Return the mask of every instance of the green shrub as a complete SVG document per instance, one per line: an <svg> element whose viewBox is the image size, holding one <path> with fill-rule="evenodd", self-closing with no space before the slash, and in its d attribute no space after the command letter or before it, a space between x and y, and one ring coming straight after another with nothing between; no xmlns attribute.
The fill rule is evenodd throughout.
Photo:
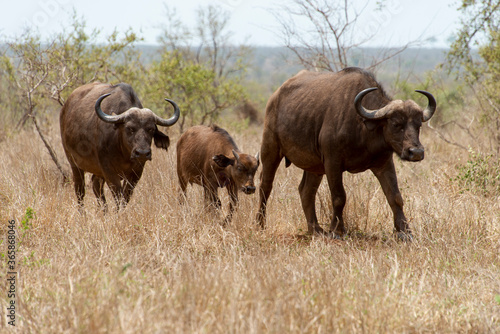
<svg viewBox="0 0 500 334"><path fill-rule="evenodd" d="M469 158L465 164L457 166L458 174L455 179L460 185L463 191L470 191L477 194L481 194L485 196L496 195L500 193L500 161L492 155L476 152L471 149L469 151Z"/></svg>

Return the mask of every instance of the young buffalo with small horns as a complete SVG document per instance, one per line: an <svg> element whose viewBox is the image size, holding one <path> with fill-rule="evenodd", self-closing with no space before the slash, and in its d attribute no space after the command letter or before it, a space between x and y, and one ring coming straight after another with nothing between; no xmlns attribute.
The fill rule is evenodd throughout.
<svg viewBox="0 0 500 334"><path fill-rule="evenodd" d="M218 194L218 188L226 187L230 198L229 213L222 224L226 224L231 221L232 215L238 200L238 189L247 194L253 194L256 188L254 184L254 176L259 165L259 152L255 157L241 152L227 131L215 125L209 126L195 126L188 129L180 138L177 143L177 172L181 191L180 198L182 203L185 196L188 183L193 183L203 186L206 205L220 209L221 204Z"/></svg>
<svg viewBox="0 0 500 334"><path fill-rule="evenodd" d="M371 73L359 68L348 68L336 73L323 73L302 71L284 83L270 98L267 105L261 150L262 168L260 191L260 209L256 219L264 227L266 207L276 172L281 160L285 158L286 166L293 164L304 170L299 189L302 206L306 217L309 233L325 233L318 223L315 208L315 197L322 178L326 175L331 194L333 212L330 231L341 236L346 232L343 217L343 211L346 200L346 194L343 186L342 175L345 171L355 173L371 170L378 180L394 215L394 226L398 236L404 240L412 238L408 222L403 212L403 200L399 190L393 159L394 152L405 161L421 161L424 157L424 149L418 138L421 125L432 117L436 109L436 102L431 93L419 90L415 91L427 97L428 107L422 108L412 100L391 100Z"/></svg>
<svg viewBox="0 0 500 334"><path fill-rule="evenodd" d="M60 124L62 143L73 173L76 194L79 205L82 206L85 193L84 172L93 173L92 180L93 190L100 204L105 205L106 201L103 190L106 181L115 198L118 207L128 202L137 183L141 177L146 162L152 158L151 145L153 139L156 147L167 150L170 142L169 137L159 131L157 126L171 126L177 122L180 114L179 108L173 101L166 99L175 109L174 116L168 119L161 118L148 109L144 108L136 94L130 85L122 83L115 85L100 83L92 83L80 87L73 91L63 106L60 115Z"/></svg>

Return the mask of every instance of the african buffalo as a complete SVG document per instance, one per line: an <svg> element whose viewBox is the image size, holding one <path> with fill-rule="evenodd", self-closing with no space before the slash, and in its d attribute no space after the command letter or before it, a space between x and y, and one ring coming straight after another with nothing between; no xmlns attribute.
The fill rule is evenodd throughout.
<svg viewBox="0 0 500 334"><path fill-rule="evenodd" d="M330 230L337 235L342 235L346 232L342 215L346 197L342 181L343 171L357 173L370 169L379 181L394 215L394 226L400 239L411 238L411 232L403 210L403 200L399 191L393 159L393 151L403 160L420 162L424 157L424 149L419 140L419 132L421 125L432 117L436 109L436 101L430 93L419 90L415 91L427 96L428 105L424 110L412 100L391 100L371 73L359 68L347 68L336 73L322 73L302 71L287 81L272 95L267 104L261 151L262 168L260 191L260 208L256 219L264 229L266 208L276 171L284 156L287 168L291 163L304 170L303 177L298 189L308 225L308 233L325 233L318 223L315 208L315 197L322 178L326 174L332 200L333 214Z"/></svg>
<svg viewBox="0 0 500 334"><path fill-rule="evenodd" d="M180 196L181 203L185 197L187 185L193 183L203 186L205 201L210 207L221 208L221 203L217 193L219 187L226 187L230 198L229 214L224 221L224 224L230 221L238 199L238 188L246 194L253 194L256 188L254 184L254 176L259 165L259 152L255 157L241 152L227 131L215 125L211 126L195 126L188 129L180 138L177 143L177 172L181 191Z"/></svg>
<svg viewBox="0 0 500 334"><path fill-rule="evenodd" d="M90 83L82 86L74 90L63 106L60 115L60 123L62 142L65 152L72 169L76 195L81 207L85 193L84 173L88 172L93 174L92 178L93 190L100 204L106 205L106 201L103 190L105 180L112 192L118 207L128 202L135 186L141 177L146 160L151 160L151 142L154 137L154 145L167 151L169 144L169 137L158 130L157 125L164 126L171 126L177 122L180 114L179 108L172 100L164 99L174 106L175 111L173 117L169 119L163 119L154 114L151 110L144 108L136 94L130 85L122 83L115 85L100 83ZM101 111L101 103L105 112Z"/></svg>

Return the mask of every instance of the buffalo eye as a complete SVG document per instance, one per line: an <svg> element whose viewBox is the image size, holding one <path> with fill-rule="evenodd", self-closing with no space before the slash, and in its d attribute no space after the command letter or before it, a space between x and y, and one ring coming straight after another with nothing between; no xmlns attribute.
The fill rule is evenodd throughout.
<svg viewBox="0 0 500 334"><path fill-rule="evenodd" d="M239 165L238 164L237 169L239 172L243 172L246 171L246 168L242 167L244 166Z"/></svg>
<svg viewBox="0 0 500 334"><path fill-rule="evenodd" d="M420 121L414 121L412 124L415 128L420 129L421 125L422 127L422 122Z"/></svg>
<svg viewBox="0 0 500 334"><path fill-rule="evenodd" d="M403 131L404 129L404 123L396 122L392 124L394 125L393 126L396 131Z"/></svg>

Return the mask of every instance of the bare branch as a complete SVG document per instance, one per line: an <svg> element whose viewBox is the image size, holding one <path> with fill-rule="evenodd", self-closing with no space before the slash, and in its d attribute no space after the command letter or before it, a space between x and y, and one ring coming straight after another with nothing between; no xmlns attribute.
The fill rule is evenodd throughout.
<svg viewBox="0 0 500 334"><path fill-rule="evenodd" d="M368 68L373 69L377 67L384 62L395 57L396 56L400 54L406 50L410 47L410 43L408 43L401 47L396 49L389 49L388 53L384 54L385 55L380 58L375 58Z"/></svg>
<svg viewBox="0 0 500 334"><path fill-rule="evenodd" d="M338 71L350 65L350 59L353 49L358 48L375 37L377 31L370 31L365 34L356 33L356 27L364 10L368 7L369 1L361 5L354 6L350 1L293 0L294 6L286 9L285 14L281 8L273 13L281 27L280 35L285 45L296 57L299 63L309 69L333 71ZM408 48L414 42L410 42L402 47L394 49L373 61L370 68L376 67L382 63L396 56ZM298 21L301 21L301 29L298 29ZM309 24L304 28L303 20Z"/></svg>
<svg viewBox="0 0 500 334"><path fill-rule="evenodd" d="M436 133L440 139L441 139L447 143L455 146L465 150L467 151L468 149L464 146L458 143L446 138L442 133L442 132L432 126L431 123L432 120L431 120L427 123L428 125L428 127Z"/></svg>
<svg viewBox="0 0 500 334"><path fill-rule="evenodd" d="M69 179L68 175L65 173L61 165L58 160L56 155L54 151L46 139L42 132L34 115L29 115L32 119L36 129L40 137L48 151L53 161L63 177L63 183L67 182Z"/></svg>

